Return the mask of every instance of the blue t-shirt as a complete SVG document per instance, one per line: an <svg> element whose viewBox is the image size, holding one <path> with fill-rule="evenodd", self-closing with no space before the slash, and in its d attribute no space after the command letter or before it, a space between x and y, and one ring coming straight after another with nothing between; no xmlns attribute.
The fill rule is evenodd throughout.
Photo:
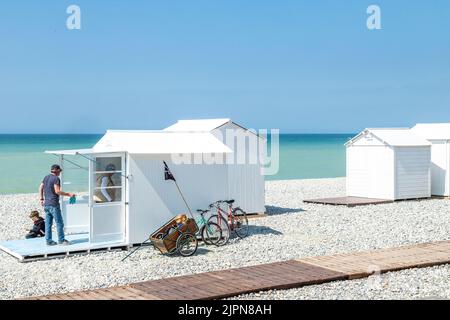
<svg viewBox="0 0 450 320"><path fill-rule="evenodd" d="M45 198L44 206L53 206L57 207L60 205L59 200L59 195L55 193L55 189L54 186L56 185L60 186L61 185L60 178L52 174L46 176L43 180L44 192L44 200Z"/></svg>

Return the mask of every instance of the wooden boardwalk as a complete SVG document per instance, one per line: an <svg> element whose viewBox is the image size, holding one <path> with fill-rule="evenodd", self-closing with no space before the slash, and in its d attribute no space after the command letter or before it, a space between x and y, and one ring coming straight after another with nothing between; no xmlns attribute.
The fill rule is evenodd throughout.
<svg viewBox="0 0 450 320"><path fill-rule="evenodd" d="M440 242L421 244L381 250L305 258L301 259L205 273L141 282L118 287L30 298L40 300L159 300L163 299L178 300L216 299L229 297L252 292L277 289L286 289L341 280L348 280L367 277L375 273L381 273L419 267L426 267L450 263L450 241L442 241Z"/></svg>
<svg viewBox="0 0 450 320"><path fill-rule="evenodd" d="M310 199L302 201L308 203L318 204L335 205L344 205L350 207L369 205L373 205L391 203L395 201L383 199L364 198L358 197L337 197L336 198L332 198Z"/></svg>

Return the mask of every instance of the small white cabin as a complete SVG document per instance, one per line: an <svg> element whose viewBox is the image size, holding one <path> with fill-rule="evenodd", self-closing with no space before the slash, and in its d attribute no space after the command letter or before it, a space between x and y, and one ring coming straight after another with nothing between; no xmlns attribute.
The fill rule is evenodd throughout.
<svg viewBox="0 0 450 320"><path fill-rule="evenodd" d="M234 152L227 155L228 197L235 200L243 210L249 213L261 213L265 212L265 181L264 176L261 172L262 167L261 161L264 157L262 147L265 143L263 138L259 137L254 131L251 131L237 124L230 119L202 119L200 120L180 120L176 123L164 129L164 131L181 132L207 132L211 133L231 149Z"/></svg>
<svg viewBox="0 0 450 320"><path fill-rule="evenodd" d="M418 124L411 129L417 135L427 140L432 144L431 151L431 191L432 195L441 196L450 196L450 123L434 123L430 124Z"/></svg>
<svg viewBox="0 0 450 320"><path fill-rule="evenodd" d="M347 196L393 200L427 198L431 196L430 170L431 145L428 141L413 134L410 129L400 128L396 129L366 129L346 143L347 163Z"/></svg>
<svg viewBox="0 0 450 320"><path fill-rule="evenodd" d="M70 204L67 198L62 199L62 210L66 233L89 233L88 240L91 245L107 247L120 244L128 245L141 243L166 222L180 213L189 213L173 181L165 180L163 160L167 163L193 212L197 209L206 209L211 202L235 198L236 204L249 213L260 213L265 211L264 200L264 178L258 164L258 168L244 165L236 168L226 162L211 162L211 159L225 158L229 154L234 154L237 149L233 150L220 140L212 131L204 130L177 130L173 129L154 131L117 131L109 130L92 149L51 151L46 152L59 156L61 166L70 165L72 157L77 156L89 159L89 193L78 198L76 204ZM98 184L103 177L112 175L112 181L105 185ZM104 201L104 190L114 195L114 201ZM247 130L239 127L240 135L250 134ZM69 185L64 188L71 192ZM64 185L64 174L61 179Z"/></svg>

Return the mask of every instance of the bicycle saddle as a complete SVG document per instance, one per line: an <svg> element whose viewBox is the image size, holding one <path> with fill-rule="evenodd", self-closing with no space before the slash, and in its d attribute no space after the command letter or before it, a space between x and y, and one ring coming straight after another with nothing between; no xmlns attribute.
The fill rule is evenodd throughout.
<svg viewBox="0 0 450 320"><path fill-rule="evenodd" d="M210 211L208 210L197 209L197 212L203 214L201 213L206 213Z"/></svg>
<svg viewBox="0 0 450 320"><path fill-rule="evenodd" d="M222 201L228 204L232 204L236 201L234 200L226 200Z"/></svg>

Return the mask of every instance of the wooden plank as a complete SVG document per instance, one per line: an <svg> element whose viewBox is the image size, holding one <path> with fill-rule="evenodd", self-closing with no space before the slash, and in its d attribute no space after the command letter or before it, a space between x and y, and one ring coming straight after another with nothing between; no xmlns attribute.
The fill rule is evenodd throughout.
<svg viewBox="0 0 450 320"><path fill-rule="evenodd" d="M385 249L369 252L361 252L352 254L339 255L335 255L331 257L318 257L301 259L297 260L319 266L346 273L347 273L351 279L363 276L367 276L371 274L369 267L374 266L379 267L379 272L387 272L409 268L430 266L447 262L450 260L450 253L447 254L444 250L450 242L441 242L434 244L428 244L414 245L390 249ZM442 251L436 251L437 248Z"/></svg>
<svg viewBox="0 0 450 320"><path fill-rule="evenodd" d="M146 300L161 300L160 298L155 295L151 294L148 293L129 286L125 287L131 292L132 292L137 296L141 297Z"/></svg>
<svg viewBox="0 0 450 320"><path fill-rule="evenodd" d="M374 271L369 268L378 268L381 273L418 267L426 267L450 262L450 241L441 241L436 243L428 243L388 249L331 255L332 256L313 257L232 269L141 282L118 287L38 297L31 297L30 299L42 300L83 299L133 299L137 300L152 299L218 299L253 292L275 289L285 289L323 283L338 280L353 279L370 276Z"/></svg>
<svg viewBox="0 0 450 320"><path fill-rule="evenodd" d="M334 197L336 198L331 198L311 199L303 200L303 202L308 203L316 204L333 205L357 206L370 205L383 204L392 203L395 201L384 199L361 198L359 197Z"/></svg>
<svg viewBox="0 0 450 320"><path fill-rule="evenodd" d="M79 292L85 295L84 299L91 300L110 300L105 296L104 291L105 290L100 289L98 290L91 290Z"/></svg>

